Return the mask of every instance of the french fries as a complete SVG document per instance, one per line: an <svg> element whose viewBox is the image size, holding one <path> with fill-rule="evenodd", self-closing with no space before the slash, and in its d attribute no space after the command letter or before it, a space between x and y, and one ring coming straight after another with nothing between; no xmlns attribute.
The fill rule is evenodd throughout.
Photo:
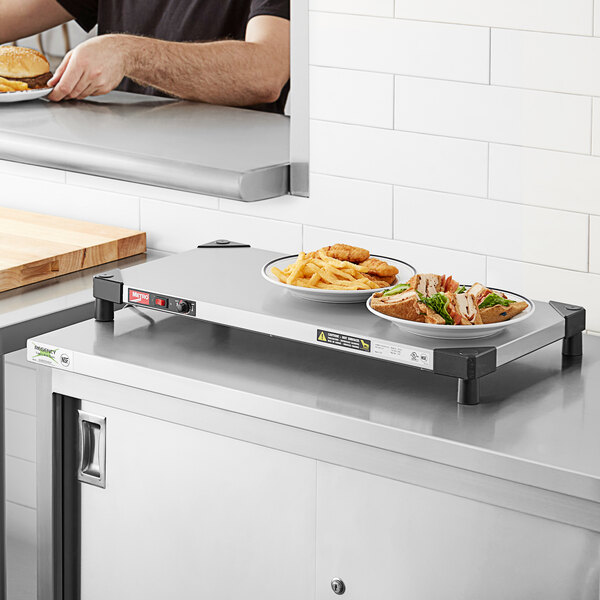
<svg viewBox="0 0 600 600"><path fill-rule="evenodd" d="M28 84L23 82L7 79L0 76L0 92L3 93L7 92L24 91L29 89Z"/></svg>
<svg viewBox="0 0 600 600"><path fill-rule="evenodd" d="M366 276L368 268L351 262L339 260L328 256L322 250L308 254L301 252L295 263L289 265L283 270L273 266L272 272L280 282L299 287L334 290L364 290L377 289L388 286L385 282L374 280Z"/></svg>

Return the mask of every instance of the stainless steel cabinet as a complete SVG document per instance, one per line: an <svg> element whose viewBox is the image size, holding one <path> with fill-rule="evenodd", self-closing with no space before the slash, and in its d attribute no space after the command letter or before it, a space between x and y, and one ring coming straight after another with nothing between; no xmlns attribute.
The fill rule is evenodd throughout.
<svg viewBox="0 0 600 600"><path fill-rule="evenodd" d="M586 530L486 504L348 469L319 463L317 481L317 600L332 600L331 579L340 578L347 586L343 597L349 600L483 600L599 600L600 535Z"/></svg>
<svg viewBox="0 0 600 600"><path fill-rule="evenodd" d="M80 496L81 600L105 600L109 598L133 600L162 600L166 598L220 600L256 598L262 600L306 600L314 597L315 495L315 461L161 420L83 401L80 408L87 413L106 418L106 451L105 488L78 482Z"/></svg>

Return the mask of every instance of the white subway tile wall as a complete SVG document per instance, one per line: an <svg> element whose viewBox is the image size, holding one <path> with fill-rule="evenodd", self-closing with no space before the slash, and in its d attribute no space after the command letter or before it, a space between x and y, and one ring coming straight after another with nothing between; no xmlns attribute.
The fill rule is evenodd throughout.
<svg viewBox="0 0 600 600"><path fill-rule="evenodd" d="M309 6L310 10L351 14L390 17L394 17L394 0L309 0Z"/></svg>
<svg viewBox="0 0 600 600"><path fill-rule="evenodd" d="M592 37L531 32L501 29L492 29L491 42L491 84L559 92L570 94L600 95L600 39ZM525 0L529 3L534 0Z"/></svg>
<svg viewBox="0 0 600 600"><path fill-rule="evenodd" d="M312 65L325 66L465 81L487 83L489 79L489 29L481 27L468 27L435 23L427 23L397 19L313 12L310 21L310 61Z"/></svg>
<svg viewBox="0 0 600 600"><path fill-rule="evenodd" d="M396 0L396 16L400 18L488 26L493 27L587 35L592 35L593 0L451 0Z"/></svg>
<svg viewBox="0 0 600 600"><path fill-rule="evenodd" d="M589 271L600 274L600 217L594 216L590 216L590 244Z"/></svg>
<svg viewBox="0 0 600 600"><path fill-rule="evenodd" d="M395 237L408 241L477 253L514 259L583 271L588 270L588 216L583 214L453 195L406 188L396 188L394 197ZM444 214L444 219L428 219L423 227L423 207L427 207L428 214ZM482 219L489 223L490 227L481 227ZM490 237L495 241L494 247L490 247Z"/></svg>
<svg viewBox="0 0 600 600"><path fill-rule="evenodd" d="M338 69L314 66L310 70L310 113L312 118L322 120L392 129L394 125L394 76L390 74Z"/></svg>

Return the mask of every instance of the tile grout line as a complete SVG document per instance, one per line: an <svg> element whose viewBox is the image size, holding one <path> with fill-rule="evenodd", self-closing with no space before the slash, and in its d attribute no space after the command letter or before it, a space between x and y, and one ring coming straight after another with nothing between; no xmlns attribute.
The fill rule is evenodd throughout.
<svg viewBox="0 0 600 600"><path fill-rule="evenodd" d="M492 86L491 85L491 81L492 59L492 29L490 26L489 31L489 37L488 58L489 65L488 74L488 85Z"/></svg>
<svg viewBox="0 0 600 600"><path fill-rule="evenodd" d="M490 86L489 82L483 81L464 80L406 73L400 73L389 71L383 71L372 69L352 67L328 64L320 64L314 63L309 66L321 69L331 69L361 73L367 73L379 75L393 75L397 77L401 77L422 80L427 80L458 84L478 86ZM543 93L546 94L556 94L579 97L600 97L600 90L596 93L570 92L541 88L537 88L497 83L493 83L493 87Z"/></svg>
<svg viewBox="0 0 600 600"><path fill-rule="evenodd" d="M372 14L358 13L330 10L309 9L309 13L329 15L333 16L337 15L351 17L397 21L401 21L409 23L421 23L433 25L440 25L479 29L490 28L506 31L513 31L528 34L537 34L563 36L579 38L590 38L597 37L592 33L576 33L564 31L533 29L529 29L521 27L514 27L494 25L489 23L467 23L448 21L442 21L420 18L413 18Z"/></svg>

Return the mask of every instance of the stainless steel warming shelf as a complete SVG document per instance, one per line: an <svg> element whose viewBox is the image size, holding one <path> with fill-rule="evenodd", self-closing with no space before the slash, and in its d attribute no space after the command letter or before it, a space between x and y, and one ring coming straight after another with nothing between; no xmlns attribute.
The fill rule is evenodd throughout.
<svg viewBox="0 0 600 600"><path fill-rule="evenodd" d="M437 340L406 333L370 314L363 305L333 305L300 300L271 286L261 278L260 270L263 264L279 255L274 253L251 248L246 245L219 240L188 252L122 271L116 270L95 277L96 319L100 321L112 321L115 306L125 303L274 336L419 369L458 379L458 403L476 405L479 401L479 380L502 366L563 338L563 356L576 357L582 354L582 332L585 328L585 310L581 307L554 302L536 302L536 313L525 322L517 324L497 335L477 340L466 340L458 348L456 340Z"/></svg>

